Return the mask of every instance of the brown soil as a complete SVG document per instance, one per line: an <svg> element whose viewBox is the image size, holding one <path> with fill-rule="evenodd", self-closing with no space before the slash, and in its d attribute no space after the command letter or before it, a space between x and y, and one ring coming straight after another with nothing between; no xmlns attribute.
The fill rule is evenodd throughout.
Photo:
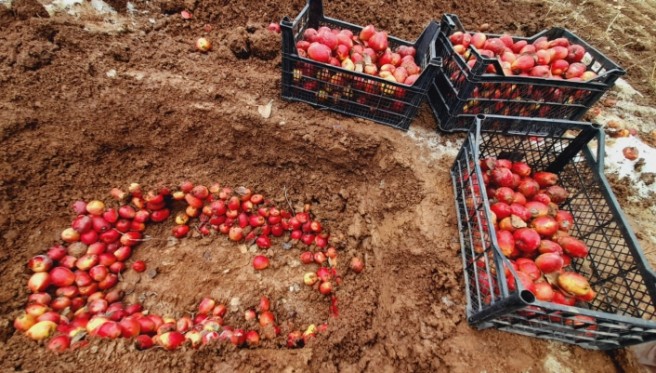
<svg viewBox="0 0 656 373"><path fill-rule="evenodd" d="M656 5L651 2L633 2L621 0L612 3L596 0L589 1L583 0L573 0L561 2L551 1L543 3L545 11L539 13L545 15L542 19L545 25L552 24L561 26L573 30L591 44L610 57L626 70L629 82L644 95L639 101L643 104L653 106L656 102L656 38L656 27L652 21L656 10Z"/></svg>
<svg viewBox="0 0 656 373"><path fill-rule="evenodd" d="M479 331L470 328L465 319L462 277L449 168L453 159L449 154L436 155L409 136L393 129L280 100L279 37L261 30L266 23L299 13L304 0L243 2L169 0L135 3L137 13L127 14L121 1L110 2L122 12L117 15L44 16L33 0L15 1L12 13L0 11L0 142L0 331L0 366L2 371L81 371L101 369L108 372L205 371L358 371L577 371L604 372L639 370L628 352L602 353L491 330ZM285 204L285 192L294 204L312 203L314 213L341 239L339 269L346 275L337 292L340 302L340 317L330 320L329 332L301 350L280 349L278 340L253 350L224 347L171 353L158 350L139 352L128 341L93 341L91 347L55 356L11 328L12 320L26 302L27 259L48 247L72 218L67 206L76 199L102 198L114 186L176 184L186 179L203 183L217 181L231 186L246 185ZM278 318L289 320L285 328L299 327L328 318L325 301L307 290L288 291L304 271L295 261L297 252L273 249L273 269L260 275L248 269L248 256L220 237L212 239L189 239L167 245L168 228L158 225L147 232L156 239L141 245L134 256L158 271L155 278L128 272L120 286L154 311L176 315L192 308L201 297L210 295L224 301L240 297L239 312L254 304L264 292L272 298ZM326 13L357 24L373 23L404 39L415 39L429 20L445 12L457 13L468 26L489 23L490 30L529 34L562 20L566 13L548 12L542 2L461 2L404 0L397 2L329 2ZM418 135L430 137L435 122L425 107L412 125ZM629 68L628 80L653 99L653 92L641 67ZM204 33L215 42L211 54L194 53L193 41ZM368 268L357 276L347 270L348 260L356 254L364 258ZM566 23L596 45L604 45L584 23ZM271 118L263 120L256 108L273 100ZM186 22L176 13L185 8L193 11L194 19ZM642 57L654 56L652 40L646 40ZM459 135L436 137L441 146L458 139ZM654 10L626 3L635 15ZM609 50L626 67L632 64L617 50ZM611 38L619 45L624 38L611 33ZM208 34L202 30L206 22L214 27ZM636 18L647 30L653 24Z"/></svg>

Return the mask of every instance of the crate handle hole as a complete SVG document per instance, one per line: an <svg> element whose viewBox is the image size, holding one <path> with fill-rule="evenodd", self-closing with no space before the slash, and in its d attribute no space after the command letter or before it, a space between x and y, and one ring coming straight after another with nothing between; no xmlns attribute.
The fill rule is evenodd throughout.
<svg viewBox="0 0 656 373"><path fill-rule="evenodd" d="M531 304L535 302L535 298L534 294L531 291L527 290L522 290L519 295L520 295L520 299L527 304Z"/></svg>

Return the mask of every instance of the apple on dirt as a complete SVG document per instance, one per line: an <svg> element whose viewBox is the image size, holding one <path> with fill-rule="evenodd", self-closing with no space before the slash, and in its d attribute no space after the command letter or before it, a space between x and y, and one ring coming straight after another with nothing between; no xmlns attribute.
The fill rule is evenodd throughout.
<svg viewBox="0 0 656 373"><path fill-rule="evenodd" d="M195 48L199 51L203 53L205 53L211 50L212 46L212 45L211 41L207 38L203 37L201 37L196 40L195 44Z"/></svg>
<svg viewBox="0 0 656 373"><path fill-rule="evenodd" d="M294 215L287 210L277 208L261 194L254 194L247 188L232 189L213 184L211 188L183 182L183 194L176 199L176 192L164 187L144 193L138 184L131 185L127 194L115 187L110 194L123 205L117 208L107 206L100 200L74 202L74 210L78 215L60 237L66 244L50 246L46 255L36 255L29 260L27 266L32 272L27 285L31 292L25 311L14 320L14 328L39 341L51 338L47 345L52 352L61 352L88 344L88 340L78 340L86 335L105 339L135 338L137 349L147 349L156 344L167 350L175 350L187 341L194 347L228 337L232 343L240 347L257 347L262 339L272 338L267 331L280 333L269 297L261 296L258 307L259 313L252 307L245 312L246 321L257 320L264 333L234 329L224 322L228 308L208 297L201 299L197 314L176 319L149 313L139 304L123 305L124 291L118 288L119 274L126 270L126 262L141 243L150 239L143 234L148 224L165 222L171 213L169 200L181 201L188 206L176 215L172 232L178 240L192 234L214 231L234 241L245 241L265 251L273 246L272 238L285 236L306 247L301 255L302 264L321 266L305 282L319 283L317 289L321 294L330 295L331 311L336 302L335 287L342 282L335 268L338 253L336 248L329 245L330 235L327 229L311 215L309 205ZM257 271L270 266L269 256L257 255L251 261ZM364 263L355 256L350 264L355 273L363 271ZM138 273L146 270L146 261L136 260L130 266ZM198 230L191 232L191 226ZM328 261L329 267L322 266Z"/></svg>

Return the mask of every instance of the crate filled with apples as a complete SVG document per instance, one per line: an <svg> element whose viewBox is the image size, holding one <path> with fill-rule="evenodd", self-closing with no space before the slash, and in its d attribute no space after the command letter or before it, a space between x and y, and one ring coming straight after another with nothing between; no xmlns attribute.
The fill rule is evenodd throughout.
<svg viewBox="0 0 656 373"><path fill-rule="evenodd" d="M656 335L648 330L656 330L656 291L655 278L603 174L603 132L588 123L530 118L478 115L455 161L451 173L456 201L466 291L468 322L480 328L494 327L515 333L556 340L594 349L612 349L656 339ZM598 147L595 153L590 148L591 143Z"/></svg>
<svg viewBox="0 0 656 373"><path fill-rule="evenodd" d="M414 44L394 37L372 25L363 27L323 16L322 0L310 0L294 21L284 18L281 24L283 44L282 83L282 97L288 100L305 102L318 107L325 108L347 115L365 118L403 130L407 130L434 79L441 62L435 56L435 46L432 42L439 29L439 23L431 22Z"/></svg>
<svg viewBox="0 0 656 373"><path fill-rule="evenodd" d="M550 28L530 37L518 37L507 34L497 35L466 31L456 15L445 13L440 26L440 32L435 40L437 55L443 59L443 69L439 71L428 93L428 101L442 131L467 131L472 120L469 115L487 114L573 120L579 120L625 72L621 67L573 33L563 28Z"/></svg>

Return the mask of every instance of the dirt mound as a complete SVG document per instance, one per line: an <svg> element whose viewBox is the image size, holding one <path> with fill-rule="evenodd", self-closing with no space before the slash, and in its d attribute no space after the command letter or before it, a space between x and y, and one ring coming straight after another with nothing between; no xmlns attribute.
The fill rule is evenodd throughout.
<svg viewBox="0 0 656 373"><path fill-rule="evenodd" d="M36 0L17 0L12 3L12 8L13 12L17 18L21 20L25 20L32 17L47 18L49 17L49 15L45 8Z"/></svg>

